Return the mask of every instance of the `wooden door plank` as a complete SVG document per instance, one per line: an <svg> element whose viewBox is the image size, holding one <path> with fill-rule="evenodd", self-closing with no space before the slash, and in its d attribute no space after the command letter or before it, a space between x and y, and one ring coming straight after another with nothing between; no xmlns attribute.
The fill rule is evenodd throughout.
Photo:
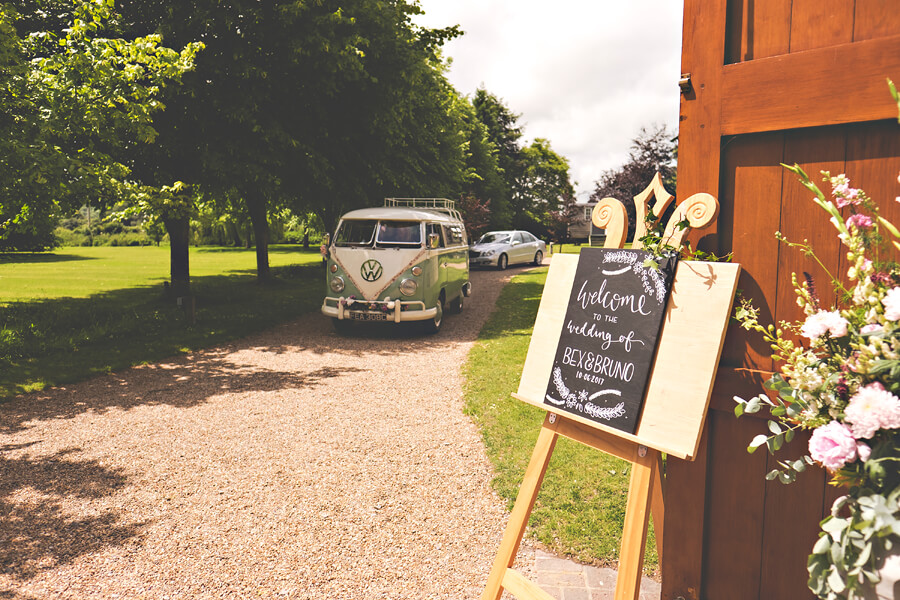
<svg viewBox="0 0 900 600"><path fill-rule="evenodd" d="M730 64L789 53L790 43L790 23L791 3L782 1L735 0L729 3L727 52L725 63Z"/></svg>
<svg viewBox="0 0 900 600"><path fill-rule="evenodd" d="M703 565L703 540L708 478L708 453L709 427L707 423L694 461L687 461L668 456L666 464L666 510L668 516L661 525L664 530L663 553L665 560L661 560L662 598L666 599L682 597L686 600L700 600Z"/></svg>
<svg viewBox="0 0 900 600"><path fill-rule="evenodd" d="M847 144L845 164L843 170L850 180L851 186L862 189L879 205L882 216L894 223L900 224L900 204L892 199L900 195L900 183L897 179L897 175L900 170L900 124L895 120L890 120L862 125L847 129ZM842 253L839 270L844 278L849 267L846 254ZM823 191L827 194L831 191L823 187Z"/></svg>
<svg viewBox="0 0 900 600"><path fill-rule="evenodd" d="M709 414L711 433L710 440L711 456L707 486L707 491L710 501L707 507L705 526L706 536L704 577L702 598L714 600L761 600L759 593L764 511L766 459L763 449L751 456L745 449L754 435L767 431L764 420L756 419L745 419L738 421L733 414L714 411Z"/></svg>
<svg viewBox="0 0 900 600"><path fill-rule="evenodd" d="M896 117L896 105L887 93L886 77L900 82L900 35L795 53L725 66L722 77L721 132L726 135L781 130L884 119Z"/></svg>
<svg viewBox="0 0 900 600"><path fill-rule="evenodd" d="M725 42L726 0L685 0L682 63L682 72L692 74L692 92L682 96L680 107L679 146L679 176L677 184L677 197L683 199L697 193L711 193L718 196L721 79Z"/></svg>
<svg viewBox="0 0 900 600"><path fill-rule="evenodd" d="M845 0L792 0L790 21L791 27L791 35L790 52L796 52L847 43L853 41L852 34L853 12L853 3Z"/></svg>
<svg viewBox="0 0 900 600"><path fill-rule="evenodd" d="M684 0L682 60L682 73L691 73L692 89L681 97L679 123L679 174L676 197L684 199L696 193L710 193L719 196L719 154L721 139L720 125L721 117L720 99L723 59L725 55L727 0ZM694 464L669 457L667 477L673 476L674 485L667 486L667 519L665 523L664 553L666 560L662 565L662 598L682 597L686 600L700 600L703 572L703 515L706 508L707 453L704 432L697 447Z"/></svg>
<svg viewBox="0 0 900 600"><path fill-rule="evenodd" d="M855 8L853 40L859 41L894 35L900 30L900 13L897 9L896 0L855 0Z"/></svg>
<svg viewBox="0 0 900 600"><path fill-rule="evenodd" d="M812 600L814 596L807 587L807 558L818 537L826 484L824 469L809 469L800 475L795 483L788 485L773 480L766 484L765 515L763 522L762 561L760 575L760 598L788 598L800 600ZM778 468L777 460L795 460L806 454L809 436L804 433L798 435L792 443L787 445L775 456L767 455L767 471Z"/></svg>
<svg viewBox="0 0 900 600"><path fill-rule="evenodd" d="M801 184L793 173L785 171L780 224L777 229L789 240L798 243L807 240L813 247L819 259L831 275L839 275L840 256L844 254L836 237L837 233L830 221L830 216L811 201L812 193ZM828 170L835 174L843 172L846 138L844 129L821 128L812 130L792 132L786 136L784 156L786 163L799 163L811 179L821 183L822 177L819 171ZM805 317L796 303L796 296L791 278L794 273L802 280L804 271L812 276L818 297L824 309L834 304L835 296L831 284L831 276L801 250L782 246L779 255L778 283L775 318L776 322L801 320Z"/></svg>
<svg viewBox="0 0 900 600"><path fill-rule="evenodd" d="M735 259L742 264L742 273L738 284L742 297L751 300L760 311L760 323L774 323L779 244L774 234L780 211L784 169L780 164L783 160L784 134L773 132L732 138L723 148L720 208L720 254L734 253ZM727 330L722 365L765 370L772 370L771 350L757 333L744 330L733 320Z"/></svg>

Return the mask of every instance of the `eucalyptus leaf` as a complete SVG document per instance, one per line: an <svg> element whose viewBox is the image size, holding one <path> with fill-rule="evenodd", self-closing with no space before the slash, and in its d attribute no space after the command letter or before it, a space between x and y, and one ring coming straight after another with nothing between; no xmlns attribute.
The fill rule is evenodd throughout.
<svg viewBox="0 0 900 600"><path fill-rule="evenodd" d="M831 570L827 578L827 583L833 591L839 594L843 592L846 588L846 584L842 575L835 566Z"/></svg>
<svg viewBox="0 0 900 600"><path fill-rule="evenodd" d="M814 546L811 554L824 554L830 552L831 540L827 535L821 535Z"/></svg>
<svg viewBox="0 0 900 600"><path fill-rule="evenodd" d="M753 453L760 446L766 443L767 439L767 436L763 434L759 434L752 439L747 449L748 453Z"/></svg>
<svg viewBox="0 0 900 600"><path fill-rule="evenodd" d="M779 434L773 437L773 445L775 452L781 449L784 443L784 434Z"/></svg>

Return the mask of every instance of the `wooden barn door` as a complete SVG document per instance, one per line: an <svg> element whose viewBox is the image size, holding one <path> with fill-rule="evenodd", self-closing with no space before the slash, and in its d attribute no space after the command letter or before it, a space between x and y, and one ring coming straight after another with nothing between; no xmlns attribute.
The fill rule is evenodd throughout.
<svg viewBox="0 0 900 600"><path fill-rule="evenodd" d="M809 201L811 196L779 163L798 163L818 181L820 169L849 175L852 184L879 200L888 217L900 222L899 196L900 144L897 109L888 92L887 76L900 84L900 6L892 0L685 0L682 71L690 74L691 88L682 95L677 197L685 198L696 192L716 193L722 207L717 229L700 242L708 249L729 253L744 266L739 289L753 299L767 321L799 318L791 283L791 273L807 271L816 279L820 296L828 303L831 292L826 275L798 252L778 243L773 234L780 230L790 241L810 240L831 272L845 272L844 257L827 217ZM694 463L668 460L662 572L664 600L792 600L812 598L806 587L806 558L817 536L818 523L840 492L826 485L824 474L814 469L790 487L763 479L775 462L763 450L749 456L745 449L752 436L765 430L763 419L733 417L733 395L752 396L774 367L764 343L733 326L729 329L700 455ZM805 453L806 439L797 439L781 458Z"/></svg>

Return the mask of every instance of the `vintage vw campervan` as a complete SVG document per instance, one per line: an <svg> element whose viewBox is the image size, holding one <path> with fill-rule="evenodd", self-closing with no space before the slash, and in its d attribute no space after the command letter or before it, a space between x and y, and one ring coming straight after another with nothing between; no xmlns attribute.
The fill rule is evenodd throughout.
<svg viewBox="0 0 900 600"><path fill-rule="evenodd" d="M321 309L323 314L332 318L336 330L343 331L352 321L422 322L428 332L437 332L441 326L444 310L462 311L464 299L470 292L467 236L461 217L452 200L429 198L387 198L383 207L354 210L344 215L337 226L334 237L326 242L326 295Z"/></svg>

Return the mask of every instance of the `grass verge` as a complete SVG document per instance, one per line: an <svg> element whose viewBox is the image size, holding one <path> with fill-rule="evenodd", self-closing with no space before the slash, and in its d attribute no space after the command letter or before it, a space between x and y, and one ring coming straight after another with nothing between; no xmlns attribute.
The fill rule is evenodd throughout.
<svg viewBox="0 0 900 600"><path fill-rule="evenodd" d="M196 302L195 323L190 323L188 314L163 294L161 281L165 279L168 262L167 248L65 248L57 252L38 255L5 255L0 263L0 279L3 283L0 303L0 401L21 393L81 380L94 375L187 352L251 334L314 310L322 300L322 276L318 252L294 250L273 252L271 262L276 280L268 285L257 284L254 271L255 257L254 250L216 249L191 249L192 289Z"/></svg>
<svg viewBox="0 0 900 600"><path fill-rule="evenodd" d="M545 267L515 276L502 292L495 311L482 330L463 370L466 381L466 410L480 427L488 454L496 470L493 486L512 508L546 411L513 399L510 394L517 389L547 272ZM553 551L593 564L612 565L618 560L630 474L628 463L564 438L559 438L530 520L528 533ZM652 527L646 550L645 572L653 572L659 566Z"/></svg>

